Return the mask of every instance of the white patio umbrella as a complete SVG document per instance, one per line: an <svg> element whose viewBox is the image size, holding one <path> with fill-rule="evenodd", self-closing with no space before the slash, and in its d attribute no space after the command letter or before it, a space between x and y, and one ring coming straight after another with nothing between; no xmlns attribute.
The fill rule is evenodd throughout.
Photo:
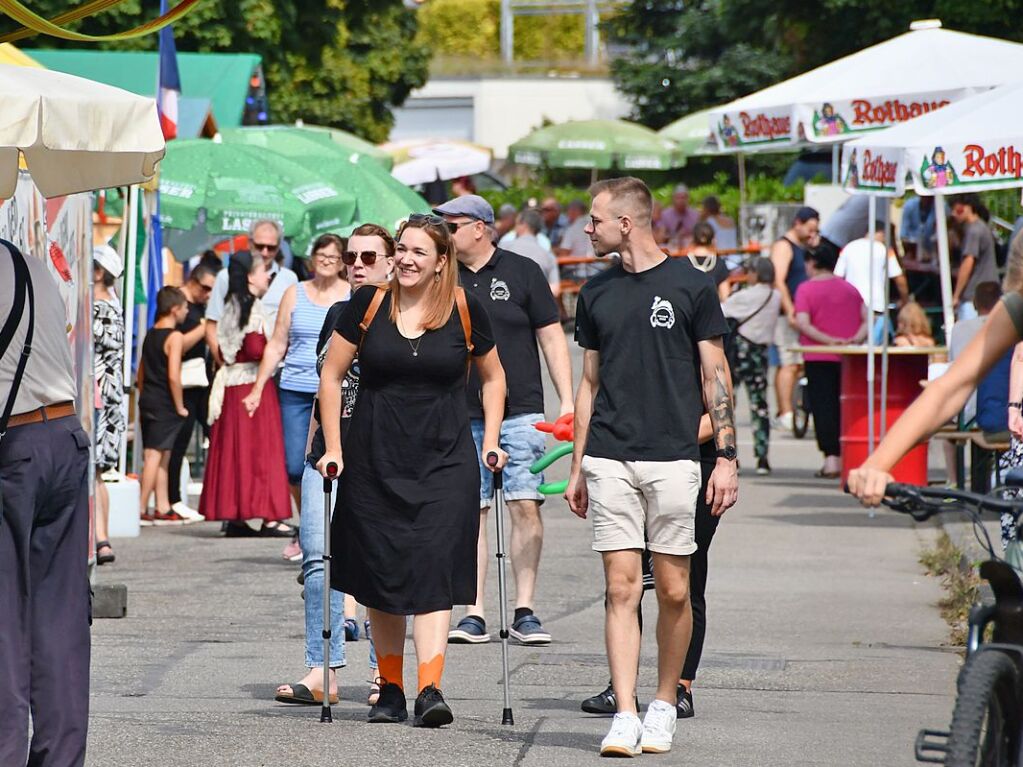
<svg viewBox="0 0 1023 767"><path fill-rule="evenodd" d="M995 86L1023 81L1023 44L941 29L939 21L914 22L911 31L711 110L710 126L722 150L737 151L790 148L803 139L813 143L834 144L929 113Z"/></svg>
<svg viewBox="0 0 1023 767"><path fill-rule="evenodd" d="M386 143L380 147L393 156L395 161L391 174L403 183L410 186L471 175L489 170L491 164L492 154L490 149L467 141L439 139L420 139Z"/></svg>
<svg viewBox="0 0 1023 767"><path fill-rule="evenodd" d="M908 175L917 194L934 196L939 250L939 262L945 336L949 338L954 322L950 261L944 198L948 194L1023 186L1023 83L992 89L932 113L846 143L843 149L843 183L849 194L871 194L871 209L876 197L902 197Z"/></svg>
<svg viewBox="0 0 1023 767"><path fill-rule="evenodd" d="M103 188L141 183L152 178L165 147L154 100L78 77L42 69L0 64L0 101L3 105L3 116L0 120L0 198L11 197L17 182L20 156L24 156L27 167L36 185L45 198Z"/></svg>

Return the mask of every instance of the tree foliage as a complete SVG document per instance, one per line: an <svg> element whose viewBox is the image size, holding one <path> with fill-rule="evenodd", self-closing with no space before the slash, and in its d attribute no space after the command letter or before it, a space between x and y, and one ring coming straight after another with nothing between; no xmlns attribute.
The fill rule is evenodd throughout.
<svg viewBox="0 0 1023 767"><path fill-rule="evenodd" d="M390 108L400 105L413 89L425 83L430 55L428 47L416 35L417 13L406 9L400 0L207 0L198 4L173 28L178 51L221 52L252 52L262 56L267 85L271 119L276 122L304 121L347 129L372 141L386 140L393 122ZM128 28L157 15L157 1L127 0L100 14L77 23L74 28L92 34L107 34ZM70 0L33 0L33 10L49 18L80 4ZM135 40L103 45L108 48L123 50L154 49L157 44L156 34ZM81 43L40 36L21 43L43 47L82 47ZM0 29L11 30L15 25L5 18Z"/></svg>
<svg viewBox="0 0 1023 767"><path fill-rule="evenodd" d="M604 23L604 30L612 44L626 52L612 61L612 72L617 84L633 103L633 118L656 129L681 116L706 107L718 105L907 31L913 19L941 18L946 28L1023 41L1023 26L1013 22L1023 14L1023 0L983 0L974 4L955 0L825 0L807 4L804 0L632 0Z"/></svg>

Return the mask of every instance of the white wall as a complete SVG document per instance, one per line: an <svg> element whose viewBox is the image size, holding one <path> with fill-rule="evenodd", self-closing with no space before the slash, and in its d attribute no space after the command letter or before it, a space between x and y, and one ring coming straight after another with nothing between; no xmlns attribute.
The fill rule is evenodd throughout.
<svg viewBox="0 0 1023 767"><path fill-rule="evenodd" d="M558 123L573 120L622 118L630 111L630 105L616 89L610 79L575 77L488 77L484 78L435 78L411 95L403 107L395 110L395 125L390 136L391 140L426 137L466 138L493 149L496 158L506 158L508 146L541 125L545 119Z"/></svg>

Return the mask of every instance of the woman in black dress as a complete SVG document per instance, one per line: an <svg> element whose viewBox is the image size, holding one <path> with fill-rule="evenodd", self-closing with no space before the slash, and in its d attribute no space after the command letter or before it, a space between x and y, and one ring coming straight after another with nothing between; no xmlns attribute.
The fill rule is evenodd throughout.
<svg viewBox="0 0 1023 767"><path fill-rule="evenodd" d="M437 727L454 719L439 690L452 604L472 604L476 596L476 544L479 526L479 466L464 402L469 354L480 372L485 420L484 453L496 452L500 468L507 459L497 443L505 402L505 379L485 310L471 295L460 294L449 228L440 217L412 216L399 232L394 277L390 289L366 287L355 294L339 319L321 375L319 397L326 452L316 466L323 476L331 461L345 472L330 531L337 565L332 572L332 585L367 606L378 657L382 693L369 715L370 722L400 722L408 718L402 675L406 615L414 615L413 633L419 676L414 725ZM339 425L341 381L358 351L360 366L359 400L342 451ZM381 290L379 308L363 331L368 310ZM471 344L467 347L463 318L471 323Z"/></svg>

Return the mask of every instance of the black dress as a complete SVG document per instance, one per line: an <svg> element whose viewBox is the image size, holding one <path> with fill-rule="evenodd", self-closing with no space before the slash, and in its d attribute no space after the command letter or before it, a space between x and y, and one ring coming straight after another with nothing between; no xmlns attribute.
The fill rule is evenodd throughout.
<svg viewBox="0 0 1023 767"><path fill-rule="evenodd" d="M139 409L142 428L143 447L147 449L170 450L185 419L178 415L169 389L168 358L164 350L165 342L174 329L154 329L147 332L142 348L143 380L142 392L139 401Z"/></svg>
<svg viewBox="0 0 1023 767"><path fill-rule="evenodd" d="M361 604L389 613L407 615L428 613L475 602L479 521L479 464L465 405L466 355L464 336L457 309L453 308L447 325L410 342L389 319L391 295L385 296L363 342L360 357L359 397L344 444L344 465L330 533L337 567L332 568L331 586L355 597ZM357 291L339 318L336 331L349 342L359 345L360 323L375 292L367 289ZM472 324L473 355L482 356L494 347L490 321L483 307L472 295L466 296Z"/></svg>

